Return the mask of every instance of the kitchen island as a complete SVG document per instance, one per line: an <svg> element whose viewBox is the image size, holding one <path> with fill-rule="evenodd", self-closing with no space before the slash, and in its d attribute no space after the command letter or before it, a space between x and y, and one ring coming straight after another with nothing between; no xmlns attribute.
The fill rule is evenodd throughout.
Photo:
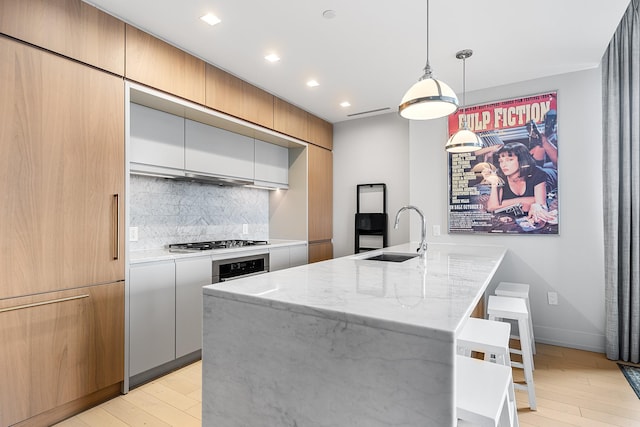
<svg viewBox="0 0 640 427"><path fill-rule="evenodd" d="M417 242L204 287L203 378L203 426L455 426L454 376L455 337L481 298L504 257L506 249L496 246L430 244L425 258L415 257L402 262L375 261L366 259L384 252L415 254Z"/></svg>

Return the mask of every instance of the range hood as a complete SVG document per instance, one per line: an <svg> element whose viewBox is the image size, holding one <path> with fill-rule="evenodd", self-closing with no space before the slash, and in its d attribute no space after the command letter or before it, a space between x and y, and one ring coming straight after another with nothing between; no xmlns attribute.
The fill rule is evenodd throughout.
<svg viewBox="0 0 640 427"><path fill-rule="evenodd" d="M255 181L225 176L193 172L164 167L135 163L131 163L130 174L146 176L192 182L196 182L224 186L240 186L253 185Z"/></svg>
<svg viewBox="0 0 640 427"><path fill-rule="evenodd" d="M190 181L191 182L198 182L217 185L224 186L241 186L252 185L253 181L246 180L238 178L229 177L198 173L185 172L184 177L179 177L175 179Z"/></svg>

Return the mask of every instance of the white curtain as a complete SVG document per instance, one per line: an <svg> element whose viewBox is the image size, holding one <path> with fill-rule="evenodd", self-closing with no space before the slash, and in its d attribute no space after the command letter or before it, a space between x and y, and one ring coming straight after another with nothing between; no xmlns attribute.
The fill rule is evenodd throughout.
<svg viewBox="0 0 640 427"><path fill-rule="evenodd" d="M639 10L640 0L632 0L617 29L602 60L603 80L603 165L606 304L606 354L609 359L640 363L640 29Z"/></svg>

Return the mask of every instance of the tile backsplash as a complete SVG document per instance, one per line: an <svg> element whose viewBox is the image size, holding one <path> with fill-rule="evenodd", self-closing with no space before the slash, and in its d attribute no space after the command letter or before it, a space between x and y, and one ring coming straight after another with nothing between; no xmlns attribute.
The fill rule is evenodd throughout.
<svg viewBox="0 0 640 427"><path fill-rule="evenodd" d="M244 239L267 240L269 235L269 190L242 187L231 187L135 175L131 175L129 191L129 226L138 228L138 241L129 243L130 251L165 248L167 244L175 243L230 239ZM248 224L248 234L243 234L243 224Z"/></svg>

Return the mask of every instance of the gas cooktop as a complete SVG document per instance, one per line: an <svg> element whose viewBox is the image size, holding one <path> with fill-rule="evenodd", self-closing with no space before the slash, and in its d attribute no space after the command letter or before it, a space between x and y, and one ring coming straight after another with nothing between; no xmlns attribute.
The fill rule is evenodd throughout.
<svg viewBox="0 0 640 427"><path fill-rule="evenodd" d="M268 241L254 240L219 240L215 241L197 242L172 244L168 245L169 252L193 252L207 250L222 249L243 247L250 246L264 245L268 244Z"/></svg>

